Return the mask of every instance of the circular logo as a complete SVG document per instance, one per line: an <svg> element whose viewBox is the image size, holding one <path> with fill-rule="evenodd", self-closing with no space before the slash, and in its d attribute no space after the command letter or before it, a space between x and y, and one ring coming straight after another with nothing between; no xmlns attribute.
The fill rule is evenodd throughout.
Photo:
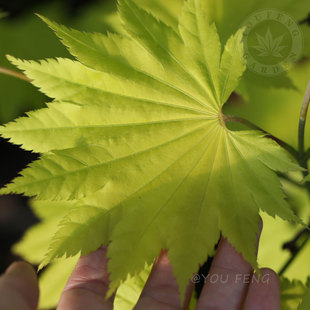
<svg viewBox="0 0 310 310"><path fill-rule="evenodd" d="M290 16L286 13L276 9L264 9L255 12L247 18L247 19L243 24L246 28L244 34L244 40L245 56L247 59L247 67L252 71L258 74L270 76L274 75L278 75L286 71L300 58L303 47L303 34L297 22Z"/></svg>

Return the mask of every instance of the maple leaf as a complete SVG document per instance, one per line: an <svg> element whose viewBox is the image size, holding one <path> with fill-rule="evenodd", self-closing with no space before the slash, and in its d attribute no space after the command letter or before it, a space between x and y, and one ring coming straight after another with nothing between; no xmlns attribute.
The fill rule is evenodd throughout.
<svg viewBox="0 0 310 310"><path fill-rule="evenodd" d="M257 269L255 244L259 223L259 210L296 222L300 222L290 209L284 197L276 171L284 172L299 169L286 152L273 141L256 131L233 132L226 128L221 109L236 86L245 68L242 39L243 29L230 37L223 49L215 25L208 22L199 0L187 0L180 18L177 30L171 28L129 0L119 0L119 13L128 36L83 33L46 20L77 60L57 58L37 62L20 60L10 57L11 61L24 71L37 87L54 100L47 108L33 112L1 128L1 135L26 149L42 153L41 158L31 164L0 193L22 193L45 200L74 201L74 208L63 218L42 266L58 257L89 253L100 246L109 244L108 254L111 285L110 294L130 275L137 275L147 264L151 265L161 249L167 249L182 296L192 274L213 250L221 234Z"/></svg>
<svg viewBox="0 0 310 310"><path fill-rule="evenodd" d="M280 52L287 46L281 45L282 39L283 41L284 34L277 37L278 38L273 38L272 34L269 28L268 28L266 32L265 37L263 37L257 33L256 34L257 40L259 44L257 46L253 46L253 49L254 48L260 52L259 56L267 57L268 56L281 57L279 58L283 57Z"/></svg>

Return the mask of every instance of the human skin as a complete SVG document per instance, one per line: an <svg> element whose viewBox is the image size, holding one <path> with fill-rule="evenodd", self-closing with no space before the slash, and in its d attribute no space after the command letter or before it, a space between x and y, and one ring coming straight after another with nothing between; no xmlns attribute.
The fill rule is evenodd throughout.
<svg viewBox="0 0 310 310"><path fill-rule="evenodd" d="M229 243L226 239L222 239L212 264L208 278L205 283L195 310L229 310L271 310L280 310L280 289L278 277L275 272L269 269L261 269L261 280L256 276L252 282L253 271L251 267L243 258ZM113 295L110 299L105 298L109 285L109 280L107 268L106 248L101 248L96 251L80 258L62 293L57 310L113 310ZM137 304L134 310L159 310L178 310L187 308L193 289L193 283L189 282L184 304L180 306L180 298L177 283L172 271L167 252L161 252L155 263ZM11 265L0 279L0 310L37 310L39 292L36 273L29 263L19 262ZM225 279L222 281L214 281L217 279Z"/></svg>

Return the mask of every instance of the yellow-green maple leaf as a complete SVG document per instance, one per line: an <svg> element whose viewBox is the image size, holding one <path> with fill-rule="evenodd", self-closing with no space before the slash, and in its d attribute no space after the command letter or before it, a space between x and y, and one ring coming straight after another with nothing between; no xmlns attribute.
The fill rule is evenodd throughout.
<svg viewBox="0 0 310 310"><path fill-rule="evenodd" d="M11 59L46 94L57 101L49 104L48 108L34 112L1 129L1 135L28 149L43 153L41 159L35 162L1 192L6 193L21 193L47 200L78 200L76 208L63 219L51 245L43 264L63 255L72 256L81 252L85 254L104 244L109 244L111 291L115 290L128 274L136 275L143 269L146 263L150 265L162 248L167 249L182 296L192 274L213 250L221 232L252 265L256 267L255 243L259 220L259 210L293 221L299 221L292 212L284 199L276 171L284 172L299 169L286 152L273 141L264 137L262 133L254 131L233 132L227 129L221 109L236 86L245 68L241 29L229 39L222 50L215 26L209 24L198 0L188 0L180 17L178 30L171 28L128 0L119 0L119 12L128 36L92 34L82 33L47 21L78 60L59 59L36 62Z"/></svg>

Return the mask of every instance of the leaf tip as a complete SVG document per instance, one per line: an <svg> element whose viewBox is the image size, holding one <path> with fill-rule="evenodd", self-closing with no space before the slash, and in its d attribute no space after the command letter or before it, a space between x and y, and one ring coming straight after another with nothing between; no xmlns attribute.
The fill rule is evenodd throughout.
<svg viewBox="0 0 310 310"><path fill-rule="evenodd" d="M17 66L23 63L23 60L20 59L13 56L9 54L7 54L5 55L9 62L14 65Z"/></svg>
<svg viewBox="0 0 310 310"><path fill-rule="evenodd" d="M51 26L52 22L51 20L44 16L38 13L36 13L34 14L38 17L45 23L49 26Z"/></svg>

